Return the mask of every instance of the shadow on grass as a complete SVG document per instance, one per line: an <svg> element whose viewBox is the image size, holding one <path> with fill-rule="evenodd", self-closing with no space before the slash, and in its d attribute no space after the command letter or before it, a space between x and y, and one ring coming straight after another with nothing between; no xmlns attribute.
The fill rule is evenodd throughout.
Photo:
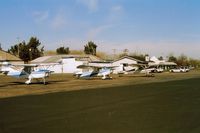
<svg viewBox="0 0 200 133"><path fill-rule="evenodd" d="M130 85L114 87L106 87L90 90L83 90L68 92L61 92L42 95L23 96L4 99L0 100L1 109L0 110L0 132L20 133L24 132L33 133L42 133L46 132L50 133L65 132L88 133L103 133L107 132L112 133L133 133L131 132L140 133L175 133L200 132L200 114L199 116L200 108L200 98L199 78L192 78L192 79L173 81L158 83L152 83L136 85Z"/></svg>
<svg viewBox="0 0 200 133"><path fill-rule="evenodd" d="M24 86L26 85L25 82L21 81L15 81L13 82L9 82L2 85L0 85L0 88L14 86L18 85L19 87L19 85ZM46 81L45 85L54 84L63 82L67 82L67 80L57 80L55 81ZM28 85L44 85L43 81L37 81L39 82L35 81L30 84Z"/></svg>

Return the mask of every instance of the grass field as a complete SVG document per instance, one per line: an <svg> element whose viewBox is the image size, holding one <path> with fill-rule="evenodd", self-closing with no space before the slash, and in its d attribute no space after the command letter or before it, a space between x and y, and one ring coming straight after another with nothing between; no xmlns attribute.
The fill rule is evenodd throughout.
<svg viewBox="0 0 200 133"><path fill-rule="evenodd" d="M3 76L0 85L0 93L4 93L0 101L0 133L52 133L57 133L61 132L68 133L200 133L200 88L199 84L200 78L200 72L193 72L182 74L160 74L153 78L141 77L124 77L113 80L101 81L103 80L74 80L68 75L55 75L50 79L48 85L34 84L31 86L24 85L23 82L17 80L13 82L13 80ZM13 94L17 91L17 95ZM8 97L6 98L5 93Z"/></svg>

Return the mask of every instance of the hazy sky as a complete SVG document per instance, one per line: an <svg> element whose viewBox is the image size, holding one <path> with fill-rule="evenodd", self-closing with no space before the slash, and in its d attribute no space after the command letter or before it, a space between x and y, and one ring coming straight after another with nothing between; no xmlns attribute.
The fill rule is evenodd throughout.
<svg viewBox="0 0 200 133"><path fill-rule="evenodd" d="M147 53L151 55L161 56L165 56L172 52L175 55L179 55L183 53L191 57L200 58L200 0L0 0L0 42L2 45L3 49L7 50L12 45L13 45L19 41L27 41L32 36L38 37L47 50L52 50L61 46L70 47L70 49L82 49L87 42L91 40L95 42L98 46L98 50L112 53L115 48L117 52L121 52L123 49L127 49L131 52Z"/></svg>

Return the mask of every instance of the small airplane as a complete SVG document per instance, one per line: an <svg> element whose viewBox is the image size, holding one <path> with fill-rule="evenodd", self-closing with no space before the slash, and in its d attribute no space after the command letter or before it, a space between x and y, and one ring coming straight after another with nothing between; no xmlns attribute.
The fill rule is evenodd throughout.
<svg viewBox="0 0 200 133"><path fill-rule="evenodd" d="M75 74L74 75L78 78L84 78L86 79L97 76L98 77L102 77L103 80L108 79L112 79L112 77L110 77L111 72L112 74L112 68L114 67L108 67L104 66L104 67L99 66L87 65L81 65L76 68L82 69L82 71L75 72Z"/></svg>
<svg viewBox="0 0 200 133"><path fill-rule="evenodd" d="M124 65L120 65L120 66L122 69L123 70L118 73L119 75L120 76L124 74L133 74L138 72L141 73L145 74L146 77L153 77L154 75L153 73L152 75L152 70L148 69L148 65L145 63L141 63L137 64L129 64L125 67Z"/></svg>
<svg viewBox="0 0 200 133"><path fill-rule="evenodd" d="M30 84L33 78L34 79L43 79L43 83L46 84L46 78L50 76L50 74L54 71L50 71L47 67L46 69L45 67L49 66L48 67L55 65L59 64L58 63L42 64L12 64L8 62L3 62L2 64L1 73L5 74L5 75L17 78L24 78L29 80L25 81L25 84ZM42 67L43 66L44 68L37 68L38 66Z"/></svg>
<svg viewBox="0 0 200 133"><path fill-rule="evenodd" d="M125 64L127 65L122 64L121 65L117 67L118 71L119 71L118 74L132 74L138 70L140 68L137 66L135 66L131 64Z"/></svg>

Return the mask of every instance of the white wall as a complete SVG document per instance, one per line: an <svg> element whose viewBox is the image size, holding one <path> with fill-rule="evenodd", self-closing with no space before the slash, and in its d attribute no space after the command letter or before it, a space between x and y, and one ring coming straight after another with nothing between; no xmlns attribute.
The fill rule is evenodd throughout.
<svg viewBox="0 0 200 133"><path fill-rule="evenodd" d="M82 65L83 65L84 61L76 61L75 58L66 58L62 60L63 64L63 73L73 73L77 71L79 71L81 70L77 68L77 66Z"/></svg>
<svg viewBox="0 0 200 133"><path fill-rule="evenodd" d="M80 71L80 69L77 69L77 66L81 65L85 62L83 61L76 61L75 58L65 58L63 59L62 60L62 64L55 65L49 66L44 69L47 69L53 71L55 72L53 73L74 73L76 71ZM45 67L40 67L42 66L38 67L40 69Z"/></svg>

